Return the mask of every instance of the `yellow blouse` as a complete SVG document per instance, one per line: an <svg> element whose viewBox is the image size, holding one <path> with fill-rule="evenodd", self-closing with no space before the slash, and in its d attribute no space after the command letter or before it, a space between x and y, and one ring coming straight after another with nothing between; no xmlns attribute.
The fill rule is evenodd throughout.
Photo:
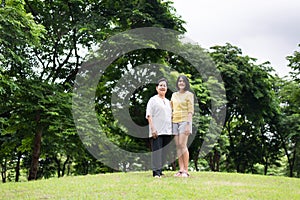
<svg viewBox="0 0 300 200"><path fill-rule="evenodd" d="M172 122L174 123L185 122L183 121L188 121L188 113L194 113L194 94L188 91L187 91L184 93L174 92L172 95L171 100L171 104L173 112L172 118Z"/></svg>

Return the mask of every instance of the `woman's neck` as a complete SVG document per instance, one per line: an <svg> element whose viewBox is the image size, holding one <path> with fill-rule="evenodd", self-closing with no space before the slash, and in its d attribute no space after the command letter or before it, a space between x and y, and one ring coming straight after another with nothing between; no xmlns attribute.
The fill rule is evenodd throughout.
<svg viewBox="0 0 300 200"><path fill-rule="evenodd" d="M165 95L159 94L158 93L158 97L162 98L163 100L165 97Z"/></svg>

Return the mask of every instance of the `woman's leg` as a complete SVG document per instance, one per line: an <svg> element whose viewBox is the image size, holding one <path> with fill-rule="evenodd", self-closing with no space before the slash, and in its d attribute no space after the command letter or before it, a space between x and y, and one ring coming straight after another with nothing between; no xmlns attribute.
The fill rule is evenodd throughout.
<svg viewBox="0 0 300 200"><path fill-rule="evenodd" d="M187 173L188 169L189 157L189 152L187 147L188 135L187 135L183 133L179 135L179 145L182 156L181 155L182 159L183 171L186 171Z"/></svg>
<svg viewBox="0 0 300 200"><path fill-rule="evenodd" d="M152 138L152 162L153 176L160 176L162 168L162 138L163 137L159 136L155 139Z"/></svg>
<svg viewBox="0 0 300 200"><path fill-rule="evenodd" d="M171 135L162 135L161 137L163 138L162 145L162 166L167 165L165 164L170 164L173 157L172 156L172 152L170 148L173 137L172 139Z"/></svg>
<svg viewBox="0 0 300 200"><path fill-rule="evenodd" d="M180 143L180 137L179 135L175 135L174 139L175 139L177 154L179 167L179 171L183 172L182 171L184 170L184 164L182 155L183 155Z"/></svg>

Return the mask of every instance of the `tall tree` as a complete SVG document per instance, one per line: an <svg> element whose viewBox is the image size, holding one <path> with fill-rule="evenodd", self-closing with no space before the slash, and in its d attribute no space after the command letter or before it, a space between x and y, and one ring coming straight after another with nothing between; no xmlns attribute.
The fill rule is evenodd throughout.
<svg viewBox="0 0 300 200"><path fill-rule="evenodd" d="M223 46L216 46L211 48L211 55L221 73L225 84L227 100L227 112L225 120L225 128L224 132L229 142L227 160L227 170L234 169L241 172L251 171L255 163L261 163L263 157L267 157L271 150L265 151L269 148L265 142L269 132L266 127L270 126L271 119L275 116L278 105L274 100L274 93L272 89L273 82L270 74L271 68L267 66L268 62L257 66L255 63L256 59L242 55L242 50L229 44Z"/></svg>
<svg viewBox="0 0 300 200"><path fill-rule="evenodd" d="M15 112L16 97L21 91L20 83L16 80L24 79L32 74L32 69L30 63L30 57L27 53L30 48L38 47L40 43L40 38L44 30L42 26L35 23L31 14L28 14L24 8L24 1L7 0L2 2L0 9L0 73L1 81L0 89L1 93L0 110L0 128L1 126L0 135L1 154L0 158L1 162L9 158L13 160L18 160L15 170L16 170L16 180L17 182L19 177L21 152L19 147L21 144L20 138L23 138L21 131L16 131L15 124L11 119ZM23 118L20 115L16 121Z"/></svg>
<svg viewBox="0 0 300 200"><path fill-rule="evenodd" d="M299 76L300 74L300 54L297 50L291 56L287 56L287 60L289 61L288 67L290 67L292 71L290 73L292 80L287 80L283 81L279 92L279 96L282 107L282 113L279 124L279 132L281 136L281 140L283 149L288 160L289 171L288 175L292 177L295 176L300 177L300 155L299 151L300 143L300 133L299 135L300 128L299 123L300 112L299 108L300 104L300 92L299 88L300 80Z"/></svg>
<svg viewBox="0 0 300 200"><path fill-rule="evenodd" d="M299 177L299 169L295 168L297 162L299 162L299 153L297 150L299 147L300 140L299 129L300 131L299 122L300 117L299 113L300 97L299 84L293 81L285 81L279 93L279 97L281 101L282 109L282 114L280 118L279 126L278 127L278 131L281 137L280 137L285 154L288 160L289 173L287 174L292 177L297 172Z"/></svg>
<svg viewBox="0 0 300 200"><path fill-rule="evenodd" d="M295 81L300 82L300 51L294 51L293 55L287 56L286 58L288 61L289 62L288 67L290 67L292 71L291 70L290 74ZM298 47L300 47L300 44L298 44Z"/></svg>
<svg viewBox="0 0 300 200"><path fill-rule="evenodd" d="M32 57L36 62L36 67L40 70L36 70L36 74L42 82L51 83L59 83L63 85L66 91L70 91L70 85L72 85L83 60L84 55L80 50L85 49L89 49L98 42L100 42L112 35L121 31L139 27L152 26L158 26L183 31L182 22L175 14L170 2L165 2L148 0L142 1L113 1L109 0L101 1L31 1L26 1L26 7L28 12L32 13L37 23L44 25L48 35L42 41L42 48L32 50ZM29 180L36 179L38 159L40 151L42 134L47 128L49 124L44 124L45 119L41 117L46 117L41 110L36 110L36 118L39 124L36 130L33 152L33 156ZM100 95L104 96L110 91L106 91Z"/></svg>

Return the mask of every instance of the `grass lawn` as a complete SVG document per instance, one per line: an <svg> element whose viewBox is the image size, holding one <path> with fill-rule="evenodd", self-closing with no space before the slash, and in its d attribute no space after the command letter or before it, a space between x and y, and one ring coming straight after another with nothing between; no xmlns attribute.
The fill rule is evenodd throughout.
<svg viewBox="0 0 300 200"><path fill-rule="evenodd" d="M67 199L122 199L153 199L157 200L166 199L203 199L207 200L226 199L235 199L244 200L257 199L284 200L282 199L296 200L300 200L300 179L294 178L243 174L229 173L197 172L191 172L191 176L188 178L173 177L174 172L167 172L163 178L153 178L151 172L140 172L118 173L68 177L34 181L29 182L9 183L1 184L0 189L0 199Z"/></svg>

